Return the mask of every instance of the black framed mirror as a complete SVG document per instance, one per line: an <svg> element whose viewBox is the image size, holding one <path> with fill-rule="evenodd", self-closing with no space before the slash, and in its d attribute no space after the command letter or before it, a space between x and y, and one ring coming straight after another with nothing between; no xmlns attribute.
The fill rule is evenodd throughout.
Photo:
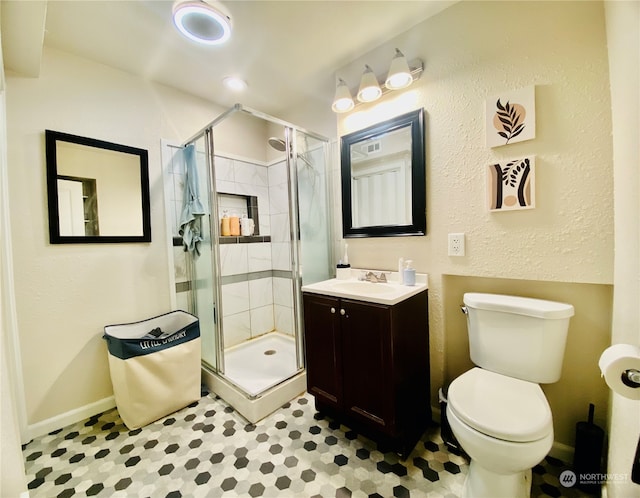
<svg viewBox="0 0 640 498"><path fill-rule="evenodd" d="M426 234L426 189L424 131L424 110L419 109L344 136L341 140L341 162L343 233L344 238L395 236L414 236Z"/></svg>
<svg viewBox="0 0 640 498"><path fill-rule="evenodd" d="M77 243L102 243L151 242L149 178L147 150L45 129L45 139L50 242L54 244Z"/></svg>

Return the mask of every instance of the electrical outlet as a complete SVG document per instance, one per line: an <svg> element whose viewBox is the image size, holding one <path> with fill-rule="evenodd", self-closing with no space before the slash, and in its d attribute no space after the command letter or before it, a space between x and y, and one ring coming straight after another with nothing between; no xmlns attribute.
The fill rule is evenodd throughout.
<svg viewBox="0 0 640 498"><path fill-rule="evenodd" d="M448 236L448 256L465 256L465 237L464 233L449 233Z"/></svg>

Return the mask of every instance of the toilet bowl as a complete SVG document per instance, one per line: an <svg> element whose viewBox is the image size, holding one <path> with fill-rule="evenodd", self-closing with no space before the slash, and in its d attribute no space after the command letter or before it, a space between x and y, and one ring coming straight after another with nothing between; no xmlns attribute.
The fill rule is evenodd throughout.
<svg viewBox="0 0 640 498"><path fill-rule="evenodd" d="M463 374L451 383L448 393L447 415L450 426L461 446L471 458L471 466L463 493L464 497L523 498L530 496L531 480L531 469L545 457L553 444L553 428L550 408L540 386L534 383L513 378L476 367Z"/></svg>
<svg viewBox="0 0 640 498"><path fill-rule="evenodd" d="M470 358L477 367L466 372L452 382L448 390L447 416L452 431L462 449L472 458L463 493L464 497L511 498L526 498L530 496L531 482L531 469L543 459L553 445L553 428L551 410L539 384L557 382L560 378L570 318L574 315L574 307L569 304L518 296L478 293L464 293L462 310L467 316Z"/></svg>

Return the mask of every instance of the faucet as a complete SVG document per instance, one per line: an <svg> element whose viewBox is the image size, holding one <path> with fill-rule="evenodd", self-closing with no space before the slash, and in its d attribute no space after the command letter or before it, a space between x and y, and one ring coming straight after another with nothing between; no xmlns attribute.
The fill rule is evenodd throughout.
<svg viewBox="0 0 640 498"><path fill-rule="evenodd" d="M365 274L364 279L365 280L374 283L382 282L386 283L387 281L386 275L385 272L381 272L377 275L373 272L370 271Z"/></svg>

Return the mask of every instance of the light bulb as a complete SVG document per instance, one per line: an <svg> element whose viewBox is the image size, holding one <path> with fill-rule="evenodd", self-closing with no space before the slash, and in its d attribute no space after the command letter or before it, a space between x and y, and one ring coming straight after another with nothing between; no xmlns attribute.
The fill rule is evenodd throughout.
<svg viewBox="0 0 640 498"><path fill-rule="evenodd" d="M346 84L344 80L339 79L339 83L336 89L334 100L332 106L332 110L337 113L347 112L353 109L355 105L349 89Z"/></svg>
<svg viewBox="0 0 640 498"><path fill-rule="evenodd" d="M357 97L360 102L371 102L377 100L383 94L375 75L370 67L366 64L364 73L363 73Z"/></svg>
<svg viewBox="0 0 640 498"><path fill-rule="evenodd" d="M395 90L404 88L408 86L414 81L409 67L405 57L400 50L396 48L396 53L392 61L388 75L385 84L386 87L391 90Z"/></svg>

